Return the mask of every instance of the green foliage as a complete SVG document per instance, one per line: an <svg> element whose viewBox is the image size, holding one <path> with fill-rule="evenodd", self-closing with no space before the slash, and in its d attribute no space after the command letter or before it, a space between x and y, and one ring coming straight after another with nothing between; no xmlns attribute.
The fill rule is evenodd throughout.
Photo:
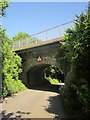
<svg viewBox="0 0 90 120"><path fill-rule="evenodd" d="M3 37L2 46L3 60L3 72L5 76L2 76L5 78L7 74L12 74L13 78L15 78L17 80L18 79L18 75L21 71L22 70L18 68L21 66L21 58L14 52L12 52L12 46L11 48L12 44L12 43L10 39L8 39L4 31L3 32Z"/></svg>
<svg viewBox="0 0 90 120"><path fill-rule="evenodd" d="M0 16L4 16L5 14L5 10L8 6L8 0L1 0L0 3Z"/></svg>
<svg viewBox="0 0 90 120"><path fill-rule="evenodd" d="M60 70L55 66L51 66L47 67L44 71L44 74L45 78L53 83L58 83L62 82L63 84L64 80L64 74L60 71L62 70Z"/></svg>
<svg viewBox="0 0 90 120"><path fill-rule="evenodd" d="M27 33L19 32L18 34L14 36L12 40L13 42L13 48L16 49L14 48L18 49L16 48L21 47L23 48L24 46L28 46L28 45L36 43L35 44L38 42L39 43L42 41L34 37L32 37L28 34Z"/></svg>
<svg viewBox="0 0 90 120"><path fill-rule="evenodd" d="M65 76L67 72L68 72L70 68L70 60L69 62L68 57L71 57L65 54L69 51L65 48L65 45L64 47L65 42L64 42L59 44L61 44L60 50L58 50L58 55L57 53L56 58L58 65L59 70L60 68L60 72L61 70L63 74L64 72Z"/></svg>
<svg viewBox="0 0 90 120"><path fill-rule="evenodd" d="M55 70L52 66L48 66L50 67L47 67L44 71L46 77L53 77L54 72L55 74Z"/></svg>
<svg viewBox="0 0 90 120"><path fill-rule="evenodd" d="M44 75L46 80L47 79L51 84L60 83L62 81L62 77L60 80L60 75L62 75L58 68L55 66L51 66L47 67L44 71ZM59 75L59 79L58 77Z"/></svg>
<svg viewBox="0 0 90 120"><path fill-rule="evenodd" d="M27 38L28 40L28 44L33 43L40 42L42 41L37 38L33 37L32 37L28 34L27 33L19 32L18 34L13 37L13 41L16 41L21 40L24 45L26 41L27 43Z"/></svg>
<svg viewBox="0 0 90 120"><path fill-rule="evenodd" d="M49 77L46 77L47 80L52 84L56 84L60 83L58 79L53 78Z"/></svg>
<svg viewBox="0 0 90 120"><path fill-rule="evenodd" d="M19 78L19 72L20 74L22 70L21 69L21 59L16 53L12 51L12 40L11 40L8 38L7 37L4 29L1 28L1 25L0 28L0 46L1 44L0 49L0 71L2 74L2 84L0 81L0 91L2 88L2 96L5 97L8 95L14 94L15 93L21 90L27 89L26 88L23 84L19 79L18 76ZM0 0L0 17L4 16L5 14L5 10L8 6L8 2L6 0L2 0L1 2ZM1 68L2 66L3 70ZM1 98L1 94L0 95ZM0 92L1 93L1 90Z"/></svg>
<svg viewBox="0 0 90 120"><path fill-rule="evenodd" d="M60 69L64 72L66 76L66 81L65 79L66 85L66 86L62 88L60 88L60 92L64 99L65 104L68 105L68 108L73 108L73 110L79 110L85 113L86 113L90 112L90 104L89 106L90 100L90 69L89 71L90 65L90 17L88 13L90 13L90 10L87 10L89 11L85 14L83 13L79 16L75 16L77 17L72 28L66 30L66 32L64 42L61 43L61 48L57 57L59 59L57 59L60 65Z"/></svg>
<svg viewBox="0 0 90 120"><path fill-rule="evenodd" d="M22 84L21 80L15 80L10 77L10 75L8 75L8 79L6 79L4 84L3 91L3 97L6 97L7 95L11 95L18 92L22 90L25 90L26 89L24 85L25 84Z"/></svg>
<svg viewBox="0 0 90 120"><path fill-rule="evenodd" d="M13 41L15 41L23 39L27 37L28 37L30 36L26 33L20 32L18 34L13 37Z"/></svg>
<svg viewBox="0 0 90 120"><path fill-rule="evenodd" d="M25 87L22 82L18 79L19 75L19 72L20 74L22 70L21 69L21 59L16 53L12 51L12 40L11 40L8 38L7 37L4 30L2 32L2 37L3 35L2 40L2 47L3 63L3 72L2 70L3 74L3 97L7 97L5 96L10 95L19 91L25 89Z"/></svg>
<svg viewBox="0 0 90 120"><path fill-rule="evenodd" d="M2 45L2 41L3 35L2 34L3 30L1 28L1 23L0 25L0 100L2 97L2 47L1 43ZM0 23L1 21L2 16L6 15L5 14L5 10L8 6L8 2L5 0L1 0L0 3Z"/></svg>

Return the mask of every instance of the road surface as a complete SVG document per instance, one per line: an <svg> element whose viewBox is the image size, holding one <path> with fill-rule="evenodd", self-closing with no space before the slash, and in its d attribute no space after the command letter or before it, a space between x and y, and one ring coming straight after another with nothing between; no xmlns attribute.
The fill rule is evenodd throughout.
<svg viewBox="0 0 90 120"><path fill-rule="evenodd" d="M2 104L2 110L3 114L6 119L11 118L54 118L55 115L57 115L61 118L65 118L67 117L61 101L60 96L57 92L53 92L44 90L39 90L27 89L27 90L14 94L14 96L6 98Z"/></svg>

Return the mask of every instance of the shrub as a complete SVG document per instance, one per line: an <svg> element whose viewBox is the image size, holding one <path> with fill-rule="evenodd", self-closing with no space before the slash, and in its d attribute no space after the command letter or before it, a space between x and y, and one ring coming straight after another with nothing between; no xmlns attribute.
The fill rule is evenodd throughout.
<svg viewBox="0 0 90 120"><path fill-rule="evenodd" d="M12 51L12 40L11 40L8 38L7 37L4 30L2 32L2 37L3 35L2 40L2 47L3 63L3 68L2 72L3 82L2 81L3 87L2 92L4 93L2 93L4 98L5 97L8 95L11 95L15 93L20 91L21 90L22 90L26 88L22 82L17 78L19 78L19 74L22 70L21 69L21 59L16 53Z"/></svg>
<svg viewBox="0 0 90 120"><path fill-rule="evenodd" d="M65 50L60 52L59 53L57 57L58 57L58 61L61 67L60 67L66 76L65 84L66 86L62 88L60 88L60 93L64 99L64 102L67 107L73 111L81 111L81 112L86 114L89 115L88 113L90 112L90 76L90 69L89 71L90 65L90 29L90 7L86 14L82 13L79 17L78 15L77 18L74 23L74 25L73 27L66 30L66 32L64 42L61 43L61 49ZM68 63L70 64L65 64Z"/></svg>

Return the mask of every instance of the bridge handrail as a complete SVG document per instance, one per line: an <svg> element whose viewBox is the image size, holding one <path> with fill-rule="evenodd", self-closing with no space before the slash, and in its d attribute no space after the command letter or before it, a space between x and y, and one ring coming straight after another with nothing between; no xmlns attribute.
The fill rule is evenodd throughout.
<svg viewBox="0 0 90 120"><path fill-rule="evenodd" d="M56 42L62 41L64 38L65 37L59 37L61 38L56 38L49 40L45 41L41 41L41 42L36 44L34 43L27 46L25 46L21 48L14 49L13 51L19 51L24 49L33 48L31 47L36 47L44 45L49 44Z"/></svg>
<svg viewBox="0 0 90 120"><path fill-rule="evenodd" d="M70 27L74 21L75 20L71 21L70 21L66 23L59 25L56 26L42 31L35 34L30 35L32 36L27 37L24 39L23 39L16 41L13 42L12 48L15 52L15 50L24 49L28 47L29 46L33 46L34 44L34 47L36 43L36 45L41 44L46 41L54 40L54 39L62 37L64 34L66 29Z"/></svg>

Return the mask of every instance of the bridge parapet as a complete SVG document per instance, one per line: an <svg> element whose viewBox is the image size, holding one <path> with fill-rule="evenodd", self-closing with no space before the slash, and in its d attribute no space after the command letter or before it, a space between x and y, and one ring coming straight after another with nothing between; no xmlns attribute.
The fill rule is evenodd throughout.
<svg viewBox="0 0 90 120"><path fill-rule="evenodd" d="M51 40L43 41L36 43L34 43L29 45L25 45L21 47L17 48L14 48L13 51L18 51L31 48L38 47L44 45L51 44L57 42L65 40L64 39L64 37L59 37L61 38L56 38Z"/></svg>
<svg viewBox="0 0 90 120"><path fill-rule="evenodd" d="M63 36L64 36L66 29L71 27L71 26L73 22L74 21L70 21L70 22L59 25L49 29L43 31L32 35L30 37L26 37L26 38L21 40L15 41L13 43L12 49L15 51L29 48L30 47L34 47L40 45L47 44L58 41L63 39L62 35Z"/></svg>

